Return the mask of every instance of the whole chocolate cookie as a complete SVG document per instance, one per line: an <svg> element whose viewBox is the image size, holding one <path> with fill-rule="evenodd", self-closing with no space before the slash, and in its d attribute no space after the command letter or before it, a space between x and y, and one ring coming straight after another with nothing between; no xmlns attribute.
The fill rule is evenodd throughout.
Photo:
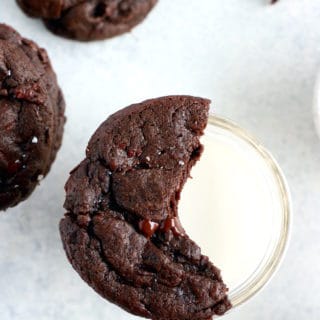
<svg viewBox="0 0 320 320"><path fill-rule="evenodd" d="M187 236L179 221L177 209L181 190L189 175L191 168L200 157L203 147L198 140L206 126L210 100L187 96L170 96L151 100L130 106L114 114L103 123L91 138L86 151L86 157L72 172L66 186L66 197L65 206L67 213L60 223L61 236L69 261L84 280L102 296L136 315L159 320L210 319L214 314L221 315L231 308L227 295L228 290L221 277L220 272L201 252L200 248Z"/></svg>
<svg viewBox="0 0 320 320"><path fill-rule="evenodd" d="M47 27L54 33L65 37L84 41L97 40L109 38L122 34L129 31L143 20L155 5L158 0L17 0L18 3L25 12L31 16L43 18Z"/></svg>
<svg viewBox="0 0 320 320"><path fill-rule="evenodd" d="M33 42L23 38L14 30L8 26L0 24L0 152L0 211L12 206L14 206L28 197L42 178L47 174L60 146L63 132L65 103L61 91L58 86L55 73L52 69L49 59L45 50L40 48Z"/></svg>

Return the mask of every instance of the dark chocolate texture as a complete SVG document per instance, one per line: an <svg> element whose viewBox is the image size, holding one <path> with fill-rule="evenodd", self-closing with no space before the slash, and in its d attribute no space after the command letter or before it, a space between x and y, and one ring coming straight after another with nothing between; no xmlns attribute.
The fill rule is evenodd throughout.
<svg viewBox="0 0 320 320"><path fill-rule="evenodd" d="M55 73L52 69L49 59L45 50L40 48L33 42L23 38L14 30L8 26L0 23L0 150L0 209L4 210L17 204L28 197L42 178L47 174L60 146L63 132L65 103L61 91L58 86Z"/></svg>
<svg viewBox="0 0 320 320"><path fill-rule="evenodd" d="M155 5L158 0L16 0L21 8L30 16L43 18L46 25L53 33L66 37L83 41L98 40L109 38L122 34L129 31L143 20Z"/></svg>
<svg viewBox="0 0 320 320"><path fill-rule="evenodd" d="M220 272L201 252L200 248L187 236L178 219L178 203L181 191L190 173L191 168L200 157L203 148L199 140L207 124L209 101L205 99L187 96L170 96L151 100L130 106L114 114L103 123L91 138L86 151L86 158L73 170L65 188L66 192L65 206L67 213L60 223L60 230L63 244L69 260L74 268L87 283L102 296L133 314L157 320L187 320L208 319L215 315L221 315L231 308L227 295L228 290L221 277Z"/></svg>

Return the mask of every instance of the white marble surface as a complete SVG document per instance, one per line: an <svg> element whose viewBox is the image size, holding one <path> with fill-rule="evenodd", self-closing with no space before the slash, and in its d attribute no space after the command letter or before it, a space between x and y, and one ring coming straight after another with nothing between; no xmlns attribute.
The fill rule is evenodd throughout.
<svg viewBox="0 0 320 320"><path fill-rule="evenodd" d="M234 120L257 136L271 151L278 160L287 177L293 195L294 221L291 244L282 267L271 283L263 292L241 308L228 315L223 319L264 320L292 320L299 319L318 320L320 315L320 142L316 135L312 118L313 89L317 72L320 66L320 0L281 0L276 6L268 6L265 0L161 0L146 22L127 35L108 41L86 44L69 41L55 37L45 30L40 21L29 19L22 14L13 0L0 0L0 21L10 24L48 49L66 97L68 119L63 146L49 176L43 181L28 201L0 216L0 316L1 320L135 319L98 296L81 280L68 263L61 246L57 225L63 213L62 205L64 197L63 186L69 171L83 156L86 142L99 123L117 109L133 102L156 96L181 93L200 95L213 99L216 113Z"/></svg>

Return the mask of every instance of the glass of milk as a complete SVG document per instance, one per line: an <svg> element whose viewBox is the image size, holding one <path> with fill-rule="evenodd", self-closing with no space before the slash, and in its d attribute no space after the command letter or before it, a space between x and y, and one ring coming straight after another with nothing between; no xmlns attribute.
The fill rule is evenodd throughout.
<svg viewBox="0 0 320 320"><path fill-rule="evenodd" d="M244 303L264 287L278 268L285 251L288 241L290 225L290 215L291 209L289 191L284 177L277 163L267 150L241 128L227 120L210 116L209 123L202 141L204 151L201 158L192 170L191 174L193 178L188 180L181 195L180 212L180 219L190 237L198 243L202 249L203 254L208 255L212 262L221 270L223 279L229 288L229 295L234 307Z"/></svg>

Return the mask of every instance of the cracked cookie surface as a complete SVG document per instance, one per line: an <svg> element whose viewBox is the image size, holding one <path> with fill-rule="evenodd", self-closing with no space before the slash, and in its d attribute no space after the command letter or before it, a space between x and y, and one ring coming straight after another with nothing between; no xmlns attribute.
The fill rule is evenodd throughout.
<svg viewBox="0 0 320 320"><path fill-rule="evenodd" d="M98 40L109 38L122 34L129 31L143 20L155 5L158 0L16 0L21 8L30 16L43 18L46 25L53 33L66 37L83 41Z"/></svg>
<svg viewBox="0 0 320 320"><path fill-rule="evenodd" d="M83 279L102 296L133 314L157 320L165 319L170 320L177 319L186 320L209 319L214 315L221 315L231 308L227 295L228 290L221 277L220 272L201 252L200 248L187 236L178 219L178 203L181 190L189 175L191 168L200 157L203 148L199 140L206 126L210 100L187 96L170 96L151 100L130 106L112 115L102 124L91 138L86 151L86 158L72 171L66 186L66 197L65 206L67 213L60 223L60 231L64 247L70 262Z"/></svg>
<svg viewBox="0 0 320 320"><path fill-rule="evenodd" d="M0 152L0 209L5 209L15 205L28 197L42 178L47 174L60 146L63 132L65 103L61 91L58 86L55 73L52 69L49 59L45 50L40 48L33 42L23 38L14 30L8 26L0 23Z"/></svg>

